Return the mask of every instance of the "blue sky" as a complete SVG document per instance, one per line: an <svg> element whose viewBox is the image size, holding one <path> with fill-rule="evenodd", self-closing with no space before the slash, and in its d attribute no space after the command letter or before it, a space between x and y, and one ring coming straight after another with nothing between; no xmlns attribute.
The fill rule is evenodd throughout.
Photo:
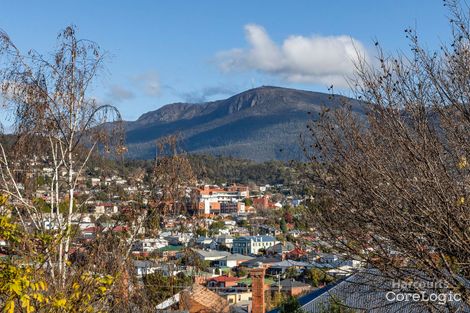
<svg viewBox="0 0 470 313"><path fill-rule="evenodd" d="M17 45L25 51L31 48L46 53L54 48L56 34L67 25L74 24L79 28L79 37L93 40L110 53L106 70L97 81L93 94L102 101L118 106L126 120L134 120L143 113L158 108L167 103L185 101L195 102L225 98L243 90L263 85L276 85L324 92L332 82L341 91L341 76L351 70L345 59L352 47L373 58L373 41L377 38L387 52L406 51L408 46L403 30L408 26L416 27L422 40L431 49L437 49L440 43L448 39L447 13L441 1L397 0L378 1L366 0L317 1L309 0L284 1L276 0L241 1L229 0L184 1L180 0L134 1L17 1L3 1L0 10L0 28L6 31Z"/></svg>

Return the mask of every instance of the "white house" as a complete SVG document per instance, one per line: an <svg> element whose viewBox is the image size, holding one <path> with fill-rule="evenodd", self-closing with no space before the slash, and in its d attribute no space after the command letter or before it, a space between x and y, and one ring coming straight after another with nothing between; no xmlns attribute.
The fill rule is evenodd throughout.
<svg viewBox="0 0 470 313"><path fill-rule="evenodd" d="M172 245L187 245L190 241L192 239L193 235L192 233L177 233L169 236L163 237Z"/></svg>
<svg viewBox="0 0 470 313"><path fill-rule="evenodd" d="M215 238L215 242L217 243L217 247L224 246L230 249L233 247L233 237L225 235L223 236L219 236Z"/></svg>
<svg viewBox="0 0 470 313"><path fill-rule="evenodd" d="M232 268L237 266L243 262L248 261L254 259L254 258L249 256L238 254L233 254L225 257L219 260L218 261L218 266L223 267L227 267Z"/></svg>
<svg viewBox="0 0 470 313"><path fill-rule="evenodd" d="M136 252L146 252L150 253L155 251L161 248L168 246L168 241L164 239L156 238L145 238L147 239L138 240L134 242L132 246L132 250Z"/></svg>
<svg viewBox="0 0 470 313"><path fill-rule="evenodd" d="M96 177L92 177L91 179L91 183L92 187L99 186L101 182L101 179Z"/></svg>
<svg viewBox="0 0 470 313"><path fill-rule="evenodd" d="M229 252L224 251L208 250L194 249L194 250L200 259L204 261L214 261L219 260L231 255L231 253Z"/></svg>
<svg viewBox="0 0 470 313"><path fill-rule="evenodd" d="M161 268L154 263L154 262L146 260L134 260L134 266L136 271L136 275L139 277L153 273L160 269Z"/></svg>
<svg viewBox="0 0 470 313"><path fill-rule="evenodd" d="M210 246L213 241L213 239L209 237L201 236L197 238L195 242L196 245L202 248L206 248Z"/></svg>

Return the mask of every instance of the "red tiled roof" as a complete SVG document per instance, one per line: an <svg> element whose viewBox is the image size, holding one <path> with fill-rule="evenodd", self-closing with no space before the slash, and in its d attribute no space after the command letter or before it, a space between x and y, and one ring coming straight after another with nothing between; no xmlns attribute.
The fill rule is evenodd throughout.
<svg viewBox="0 0 470 313"><path fill-rule="evenodd" d="M91 227L89 227L82 230L82 234L84 232L93 232L93 233L98 231L99 229L97 227L93 226Z"/></svg>
<svg viewBox="0 0 470 313"><path fill-rule="evenodd" d="M127 232L128 229L127 226L123 226L120 225L116 226L111 230L114 232Z"/></svg>
<svg viewBox="0 0 470 313"><path fill-rule="evenodd" d="M293 250L289 252L289 254L298 255L304 255L307 253L301 249L297 248L296 248L294 249Z"/></svg>

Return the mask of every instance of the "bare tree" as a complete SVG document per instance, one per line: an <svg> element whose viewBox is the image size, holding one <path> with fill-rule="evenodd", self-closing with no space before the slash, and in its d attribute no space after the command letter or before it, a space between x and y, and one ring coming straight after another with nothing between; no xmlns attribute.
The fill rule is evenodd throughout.
<svg viewBox="0 0 470 313"><path fill-rule="evenodd" d="M312 219L317 229L336 250L366 262L370 266L380 269L384 276L393 280L413 280L439 282L435 287L435 291L459 293L467 304L470 300L470 191L469 187L470 169L467 160L470 156L470 145L468 140L470 133L470 40L468 7L462 8L457 1L445 1L451 12L452 43L443 46L440 52L430 52L422 47L415 32L409 29L405 31L411 45L412 55L386 56L378 43L378 67L362 61L357 64L357 77L352 83L358 100L362 102L362 110L357 101L353 101L336 110L322 112L319 118L308 126L312 135L306 138L305 143L315 174L311 181L315 188L315 199L311 206ZM450 306L444 309L455 310L458 308Z"/></svg>
<svg viewBox="0 0 470 313"><path fill-rule="evenodd" d="M171 135L162 138L157 141L157 153L155 162L153 182L156 191L158 195L157 198L161 206L160 210L163 215L171 214L176 215L183 212L187 205L186 201L187 189L195 184L195 177L188 159L186 155L181 150L178 145L180 140L178 135Z"/></svg>
<svg viewBox="0 0 470 313"><path fill-rule="evenodd" d="M76 194L78 183L92 154L98 151L121 153L125 151L119 123L109 123L121 120L117 109L111 105L99 103L89 95L95 79L102 68L105 55L95 42L76 38L76 27L70 26L59 34L57 48L52 55L43 55L33 50L24 55L15 45L6 32L0 30L0 88L4 106L12 113L14 120L14 145L8 147L0 143L0 194L8 197L8 206L13 208L13 217L21 222L21 236L12 239L12 252L20 258L1 264L2 270L7 269L25 270L25 276L34 274L49 286L43 295L50 297L50 305L46 311L65 309L78 312L92 309L97 310L109 309L113 307L116 297L107 297L108 292L115 292L114 283L124 279L131 243L142 223L142 219L130 224L131 228L125 228L124 234L112 232L96 239L92 245L83 245L75 249L74 258L86 257L86 264L71 263L72 247L78 233L73 226L72 219L79 217L86 203L77 201ZM27 194L18 173L33 171L37 160L45 160L54 167L50 184L50 213L44 214ZM20 295L0 293L0 304L4 301L12 305L17 301L23 306L26 296L32 300L32 294ZM45 227L46 220L57 226L55 230ZM36 303L45 305L46 301L35 299ZM2 281L5 285L15 283Z"/></svg>

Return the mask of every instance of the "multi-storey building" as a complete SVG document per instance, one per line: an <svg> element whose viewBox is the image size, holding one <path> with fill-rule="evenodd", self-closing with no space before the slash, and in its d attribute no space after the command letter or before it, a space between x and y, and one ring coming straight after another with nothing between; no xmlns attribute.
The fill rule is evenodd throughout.
<svg viewBox="0 0 470 313"><path fill-rule="evenodd" d="M278 242L274 237L270 236L244 236L233 239L233 243L232 252L246 255L251 254L258 254L259 250L262 249L266 250L270 247L274 246Z"/></svg>
<svg viewBox="0 0 470 313"><path fill-rule="evenodd" d="M198 208L200 213L205 214L232 214L245 212L245 206L243 202L244 199L249 197L249 188L245 186L234 185L221 188L217 186L211 186L205 185L203 188L197 189Z"/></svg>

